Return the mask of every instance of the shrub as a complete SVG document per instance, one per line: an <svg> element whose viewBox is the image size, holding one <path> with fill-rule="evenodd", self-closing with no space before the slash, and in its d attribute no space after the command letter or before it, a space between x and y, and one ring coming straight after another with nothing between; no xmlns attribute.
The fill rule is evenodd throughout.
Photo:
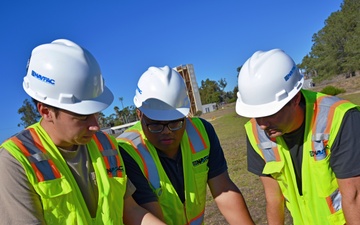
<svg viewBox="0 0 360 225"><path fill-rule="evenodd" d="M200 117L202 114L202 110L201 112L200 110L196 112L194 116Z"/></svg>
<svg viewBox="0 0 360 225"><path fill-rule="evenodd" d="M345 93L346 92L345 89L341 88L337 88L333 86L329 85L331 86L327 86L323 88L320 92L325 93L323 94L333 95L333 96L337 95L341 93Z"/></svg>

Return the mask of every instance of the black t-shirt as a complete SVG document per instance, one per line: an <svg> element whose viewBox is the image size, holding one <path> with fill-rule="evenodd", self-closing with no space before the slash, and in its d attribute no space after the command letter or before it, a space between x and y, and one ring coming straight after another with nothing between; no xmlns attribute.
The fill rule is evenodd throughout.
<svg viewBox="0 0 360 225"><path fill-rule="evenodd" d="M122 157L126 168L126 172L130 180L135 185L136 189L135 193L133 195L134 200L140 205L143 204L157 201L157 196L153 192L149 185L148 181L135 161L124 149L119 146ZM209 122L205 120L200 118L207 132L210 143L210 150L208 164L209 169L208 176L208 180L215 177L219 175L227 170L227 165L221 145L217 135L213 127ZM158 153L161 163L177 193L182 202L186 201L185 200L184 191L184 184L183 169L181 148L177 155L175 160L167 157L165 154L158 150Z"/></svg>
<svg viewBox="0 0 360 225"><path fill-rule="evenodd" d="M359 150L360 142L360 137L358 129L360 128L360 111L356 109L350 109L345 115L336 138L335 139L331 149L330 162L330 166L334 172L337 178L343 179L360 175L360 148ZM289 148L297 180L299 190L301 193L301 173L302 153L302 149L304 134L304 123L299 129L291 133L283 135L285 141ZM253 148L247 137L247 149L248 171L260 176L268 176L262 173L263 169L265 165L265 161L261 157Z"/></svg>

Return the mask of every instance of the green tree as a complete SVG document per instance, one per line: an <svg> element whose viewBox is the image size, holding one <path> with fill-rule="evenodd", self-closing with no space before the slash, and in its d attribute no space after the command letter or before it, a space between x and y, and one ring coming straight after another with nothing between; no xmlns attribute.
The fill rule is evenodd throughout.
<svg viewBox="0 0 360 225"><path fill-rule="evenodd" d="M18 110L18 114L20 114L22 115L20 119L21 119L22 123L21 121L18 125L18 127L22 126L23 127L27 127L37 122L38 122L41 117L35 106L29 99L25 99L23 102L23 104Z"/></svg>
<svg viewBox="0 0 360 225"><path fill-rule="evenodd" d="M216 81L211 81L213 80L206 79L205 81L201 80L201 85L199 89L200 96L202 104L217 103L219 103L221 99L221 89Z"/></svg>
<svg viewBox="0 0 360 225"><path fill-rule="evenodd" d="M218 82L218 86L219 86L221 92L220 95L220 102L225 102L227 98L225 97L227 97L226 94L225 89L227 85L226 79L225 78L221 78Z"/></svg>
<svg viewBox="0 0 360 225"><path fill-rule="evenodd" d="M237 98L238 89L238 85L236 85L233 90L232 93L232 97L231 102L235 102Z"/></svg>
<svg viewBox="0 0 360 225"><path fill-rule="evenodd" d="M240 71L242 67L243 66L239 66L237 69L237 77L238 75L238 74Z"/></svg>
<svg viewBox="0 0 360 225"><path fill-rule="evenodd" d="M131 105L130 107L129 105L129 117L128 115L129 121L127 122L133 122L138 120L136 112L136 108L135 105Z"/></svg>
<svg viewBox="0 0 360 225"><path fill-rule="evenodd" d="M356 0L345 0L342 9L342 13L345 15L344 22L347 26L348 34L346 35L347 39L344 45L344 50L346 53L346 58L344 61L343 66L344 72L352 73L360 69L360 64L359 66L360 58L360 1Z"/></svg>
<svg viewBox="0 0 360 225"><path fill-rule="evenodd" d="M114 109L117 120L116 118L117 121L114 121L115 126L116 125L120 125L125 123L123 116L123 114L121 110L120 110L118 106L115 106Z"/></svg>
<svg viewBox="0 0 360 225"><path fill-rule="evenodd" d="M305 70L307 75L316 75L316 80L323 80L339 74L350 73L360 69L359 59L360 61L360 1L356 0L345 0L341 5L341 10L332 13L326 20L323 28L313 35L312 39L313 45L311 49L311 52L304 57L299 67Z"/></svg>
<svg viewBox="0 0 360 225"><path fill-rule="evenodd" d="M106 122L105 115L101 112L99 112L98 121L100 128L102 128L106 127Z"/></svg>

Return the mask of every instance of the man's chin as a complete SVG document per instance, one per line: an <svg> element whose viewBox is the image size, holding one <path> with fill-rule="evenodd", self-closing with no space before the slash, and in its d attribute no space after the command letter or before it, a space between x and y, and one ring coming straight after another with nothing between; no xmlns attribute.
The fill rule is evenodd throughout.
<svg viewBox="0 0 360 225"><path fill-rule="evenodd" d="M283 135L282 132L276 131L269 131L271 132L267 132L267 134L271 139L276 138Z"/></svg>
<svg viewBox="0 0 360 225"><path fill-rule="evenodd" d="M92 138L91 136L85 136L83 137L79 140L77 142L78 145L84 145L90 142Z"/></svg>

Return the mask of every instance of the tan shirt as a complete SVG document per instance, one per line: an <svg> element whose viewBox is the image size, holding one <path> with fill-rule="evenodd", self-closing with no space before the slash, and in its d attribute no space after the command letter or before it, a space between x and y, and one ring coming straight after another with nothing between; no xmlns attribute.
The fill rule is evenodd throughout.
<svg viewBox="0 0 360 225"><path fill-rule="evenodd" d="M28 180L25 172L22 166L8 151L3 148L0 148L0 224L8 225L11 224L45 224L40 197L39 197ZM98 198L98 191L93 167L86 146L79 146L76 151L68 151L63 149L59 149L67 163L74 177L78 184L88 208L91 215L95 218ZM135 188L129 179L127 185L127 189L124 198L134 194Z"/></svg>

